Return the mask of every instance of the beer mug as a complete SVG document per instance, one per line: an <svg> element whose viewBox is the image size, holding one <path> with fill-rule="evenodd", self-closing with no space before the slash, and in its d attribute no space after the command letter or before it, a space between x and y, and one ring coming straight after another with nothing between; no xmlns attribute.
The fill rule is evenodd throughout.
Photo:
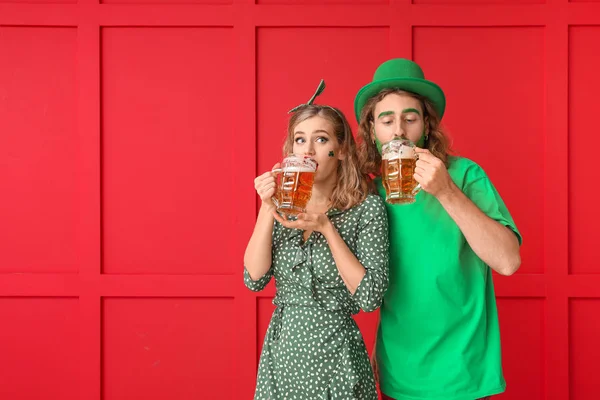
<svg viewBox="0 0 600 400"><path fill-rule="evenodd" d="M317 164L315 160L307 156L290 155L281 162L281 167L272 171L278 174L275 194L272 199L278 212L287 215L295 215L306 212L306 207L312 193L312 189L314 178L317 168Z"/></svg>
<svg viewBox="0 0 600 400"><path fill-rule="evenodd" d="M382 182L386 192L386 201L390 204L410 204L414 202L416 194L420 191L421 187L414 179L414 171L418 157L415 151L415 145L410 140L402 138L396 138L382 146Z"/></svg>

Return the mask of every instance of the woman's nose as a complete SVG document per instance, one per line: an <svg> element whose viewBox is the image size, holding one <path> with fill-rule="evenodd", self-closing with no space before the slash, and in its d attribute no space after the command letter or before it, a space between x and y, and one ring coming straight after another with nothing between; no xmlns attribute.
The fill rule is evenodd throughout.
<svg viewBox="0 0 600 400"><path fill-rule="evenodd" d="M313 156L315 154L314 147L312 144L310 144L306 147L305 151L305 155Z"/></svg>

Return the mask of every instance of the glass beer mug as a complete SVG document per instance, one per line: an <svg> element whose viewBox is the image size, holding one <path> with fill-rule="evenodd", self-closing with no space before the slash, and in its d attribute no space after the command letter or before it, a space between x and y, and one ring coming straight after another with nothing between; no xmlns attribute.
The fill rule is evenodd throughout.
<svg viewBox="0 0 600 400"><path fill-rule="evenodd" d="M317 167L317 161L307 156L291 155L282 160L281 167L272 171L278 174L275 194L272 199L278 212L287 215L295 215L306 212L306 207L312 193L312 188Z"/></svg>
<svg viewBox="0 0 600 400"><path fill-rule="evenodd" d="M414 202L416 194L420 191L421 187L414 179L414 173L416 162L418 157L415 151L415 145L410 140L402 138L396 138L382 146L382 182L386 192L386 201L390 204L410 204Z"/></svg>

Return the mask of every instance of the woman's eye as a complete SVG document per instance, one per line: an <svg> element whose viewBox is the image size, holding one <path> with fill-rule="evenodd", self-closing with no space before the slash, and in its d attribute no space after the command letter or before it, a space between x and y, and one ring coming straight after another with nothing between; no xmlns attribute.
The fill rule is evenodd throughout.
<svg viewBox="0 0 600 400"><path fill-rule="evenodd" d="M405 121L408 123L412 123L416 121L415 119L406 119Z"/></svg>
<svg viewBox="0 0 600 400"><path fill-rule="evenodd" d="M305 142L304 138L300 137L299 137L295 139L295 142L298 144L303 144Z"/></svg>
<svg viewBox="0 0 600 400"><path fill-rule="evenodd" d="M383 124L386 125L391 125L392 123L392 121L390 120L386 120L388 121L383 121Z"/></svg>
<svg viewBox="0 0 600 400"><path fill-rule="evenodd" d="M318 137L316 141L319 143L325 143L329 140L327 138L323 137Z"/></svg>

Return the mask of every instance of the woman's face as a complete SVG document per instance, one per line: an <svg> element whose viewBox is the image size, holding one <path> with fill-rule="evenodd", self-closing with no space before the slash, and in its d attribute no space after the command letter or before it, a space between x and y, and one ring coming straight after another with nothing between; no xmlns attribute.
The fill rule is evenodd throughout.
<svg viewBox="0 0 600 400"><path fill-rule="evenodd" d="M301 122L294 128L293 149L293 154L311 156L318 164L318 168L315 177L315 181L323 181L332 175L337 173L338 164L343 157L340 153L340 145L334 132L331 122L320 116L314 116Z"/></svg>
<svg viewBox="0 0 600 400"><path fill-rule="evenodd" d="M374 120L372 132L382 144L390 141L395 137L404 137L416 144L424 134L425 122L420 101L406 94L394 93L390 93L377 103L374 110Z"/></svg>

